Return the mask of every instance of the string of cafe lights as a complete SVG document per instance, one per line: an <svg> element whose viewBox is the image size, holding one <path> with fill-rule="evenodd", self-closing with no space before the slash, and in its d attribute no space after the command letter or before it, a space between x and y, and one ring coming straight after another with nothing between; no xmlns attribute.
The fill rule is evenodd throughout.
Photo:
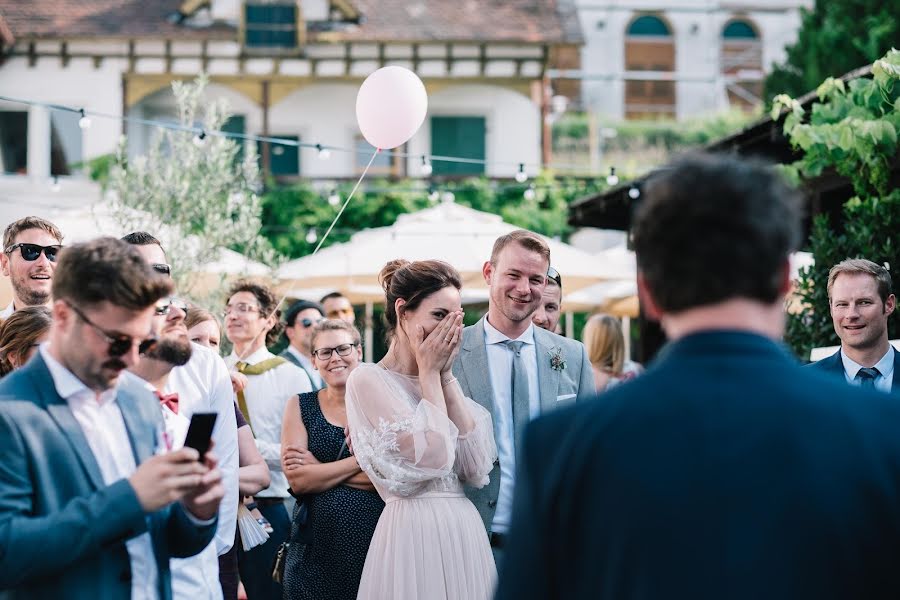
<svg viewBox="0 0 900 600"><path fill-rule="evenodd" d="M24 99L0 95L0 101L26 105L43 107L49 110L71 113L79 115L78 125L84 131L92 126L92 117L113 120L194 134L193 143L199 147L203 147L210 136L316 150L319 160L328 160L333 152L369 155L369 150L342 147L318 142L309 142L275 137L207 129L202 127L185 125L176 122L105 113L84 108ZM433 163L437 162L510 167L514 168L514 178L517 183L523 184L529 180L527 166L538 172L541 166L520 162L492 161L454 156L410 153L393 150L379 150L380 155L420 160L419 173L424 177L430 177L433 172ZM618 185L619 179L615 167L611 167L605 181L611 187ZM526 200L534 200L538 187L533 184L524 189L523 194ZM582 167L581 165L551 164L549 168L574 170ZM58 176L53 176L51 182L51 190L58 191L61 185ZM627 194L635 200L640 194L638 188L632 186ZM329 195L330 204L333 196Z"/></svg>

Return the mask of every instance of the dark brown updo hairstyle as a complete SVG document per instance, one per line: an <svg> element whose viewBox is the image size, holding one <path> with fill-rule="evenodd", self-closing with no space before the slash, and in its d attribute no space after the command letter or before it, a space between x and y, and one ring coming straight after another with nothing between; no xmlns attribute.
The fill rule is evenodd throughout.
<svg viewBox="0 0 900 600"><path fill-rule="evenodd" d="M379 281L385 291L386 301L384 316L388 337L392 336L397 327L399 317L395 308L396 299L403 298L406 302L402 310L415 310L425 298L446 287L452 286L458 290L462 287L460 275L456 269L446 262L435 260L427 260L410 262L400 258L387 263L379 274Z"/></svg>
<svg viewBox="0 0 900 600"><path fill-rule="evenodd" d="M14 356L16 364L21 367L29 351L38 340L48 332L52 321L50 310L44 306L35 306L20 309L16 311L0 325L0 375L5 375L15 369L9 357Z"/></svg>

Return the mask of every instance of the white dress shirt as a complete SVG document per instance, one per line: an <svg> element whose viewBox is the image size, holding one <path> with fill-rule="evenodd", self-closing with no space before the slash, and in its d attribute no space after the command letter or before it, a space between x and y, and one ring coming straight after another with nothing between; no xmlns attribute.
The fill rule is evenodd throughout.
<svg viewBox="0 0 900 600"><path fill-rule="evenodd" d="M894 373L894 348L889 344L888 352L873 366L879 371L879 376L874 379L874 386L876 390L886 393L891 393ZM847 382L853 385L861 386L861 381L856 378L858 371L864 367L847 357L842 348L840 351L845 375Z"/></svg>
<svg viewBox="0 0 900 600"><path fill-rule="evenodd" d="M217 457L225 493L220 505L216 537L202 552L192 557L171 560L173 599L178 600L221 600L222 592L219 582L218 556L228 551L234 543L238 502L238 445L232 386L228 369L223 359L214 351L198 344L192 344L192 355L188 363L172 369L164 389L164 393L178 393L179 400L178 421L184 420L184 432L176 431L176 449L182 447L191 415L200 412L213 412L218 414L212 436L214 446L213 451ZM173 413L163 407L164 417Z"/></svg>
<svg viewBox="0 0 900 600"><path fill-rule="evenodd" d="M271 481L270 486L255 496L273 498L289 498L289 484L281 469L281 432L284 410L288 399L295 395L312 391L310 380L304 370L285 360L284 363L259 375L247 375L248 383L244 390L244 395L249 414L244 415L251 427L259 450L270 469ZM263 347L242 360L250 366L276 356ZM225 361L229 368L233 368L239 360L233 351Z"/></svg>
<svg viewBox="0 0 900 600"><path fill-rule="evenodd" d="M511 520L516 457L515 434L512 405L512 368L514 355L504 343L510 338L493 327L485 317L484 325L487 359L494 400L494 427L500 466L499 494L491 528L492 532L507 533ZM537 373L538 369L533 325L529 325L525 332L514 341L523 341L520 358L526 364L529 395L529 418L535 418L540 412L540 391Z"/></svg>
<svg viewBox="0 0 900 600"><path fill-rule="evenodd" d="M310 359L305 356L290 344L287 349L298 361L309 377L314 388L314 389L319 390L324 387L324 382Z"/></svg>
<svg viewBox="0 0 900 600"><path fill-rule="evenodd" d="M116 399L117 388L109 389L98 395L51 356L45 342L39 349L51 375L58 396L64 398L83 432L100 470L104 483L110 485L133 474L136 469L134 454L122 414ZM128 540L125 545L129 555L132 576L131 585L131 600L155 600L159 598L158 587L158 572L150 533L146 532Z"/></svg>
<svg viewBox="0 0 900 600"><path fill-rule="evenodd" d="M5 320L11 316L15 310L14 305L14 301L11 300L8 306L0 312L0 320Z"/></svg>

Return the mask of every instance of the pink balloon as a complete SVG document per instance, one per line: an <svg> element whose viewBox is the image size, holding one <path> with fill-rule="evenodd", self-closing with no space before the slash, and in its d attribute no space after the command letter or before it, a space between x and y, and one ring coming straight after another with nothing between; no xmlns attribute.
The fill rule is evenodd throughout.
<svg viewBox="0 0 900 600"><path fill-rule="evenodd" d="M408 69L397 66L389 66L378 69L368 76L360 87L357 98L356 109L357 120L361 131L366 140L376 148L389 149L395 148L405 143L416 133L423 122L427 111L427 95L424 85L417 75Z"/></svg>

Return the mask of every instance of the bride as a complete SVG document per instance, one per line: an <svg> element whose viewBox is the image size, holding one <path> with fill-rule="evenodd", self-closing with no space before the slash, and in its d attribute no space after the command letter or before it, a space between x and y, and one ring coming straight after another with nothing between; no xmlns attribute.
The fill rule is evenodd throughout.
<svg viewBox="0 0 900 600"><path fill-rule="evenodd" d="M459 274L452 266L440 261L395 261L385 265L379 277L386 294L385 316L391 338L390 348L380 364L362 364L348 377L346 397L347 416L352 447L358 462L386 503L369 548L359 589L358 599L489 599L494 589L496 569L484 526L474 505L464 496L462 485L485 486L497 454L490 413L464 395L450 369L461 345L462 317Z"/></svg>

